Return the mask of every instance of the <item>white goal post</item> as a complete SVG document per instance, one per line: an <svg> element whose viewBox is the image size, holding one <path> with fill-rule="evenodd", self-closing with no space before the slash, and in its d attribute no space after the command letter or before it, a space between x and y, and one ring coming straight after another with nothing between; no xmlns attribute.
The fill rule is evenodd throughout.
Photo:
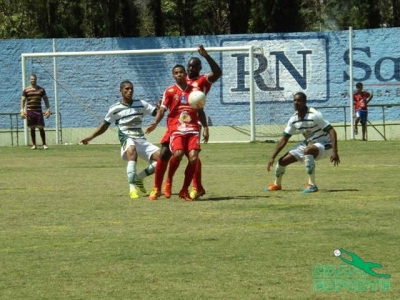
<svg viewBox="0 0 400 300"><path fill-rule="evenodd" d="M126 57L126 58L146 56L148 60L150 56L177 54L185 54L202 58L198 53L196 48L180 48L158 49L130 50L106 51L56 52L55 44L53 39L53 52L33 53L25 53L21 54L22 77L22 87L26 88L27 78L30 73L35 73L38 68L36 65L44 64L42 60L47 58L46 63L47 72L55 84L53 89L44 87L48 90L52 90L54 96L54 105L55 125L55 143L59 144L61 141L59 134L60 130L60 124L59 115L63 112L60 108L59 91L63 74L74 69L74 64L78 67L85 57ZM220 65L224 75L214 84L212 90L218 89L218 95L223 93L224 85L228 83L228 78L233 77L233 74L226 74L224 68L223 53L246 53L246 86L247 90L243 100L248 105L250 115L246 114L246 118L250 121L248 134L249 138L249 142L256 140L255 103L255 89L254 74L255 64L254 57L255 53L262 53L262 48L255 45L243 45L245 46L217 47L206 47L208 54L221 55L214 60ZM88 67L83 66L80 70L76 69L76 73L83 77L77 82L70 85L78 85L86 81L85 76L88 78L96 77L96 73L90 72L87 75L83 72L90 67L92 63L88 63ZM65 66L59 66L59 59L74 58L80 58ZM210 72L209 67L203 58L203 69L201 73ZM25 145L28 145L28 131L25 120L24 132L25 134ZM173 57L173 62L179 63L186 66L187 60L177 60ZM171 84L162 87L164 89L173 84L171 75L169 79ZM126 78L118 78L119 82L130 77ZM133 78L134 85L136 94L136 84ZM120 74L115 74L109 76L114 77ZM106 73L100 69L99 73ZM218 99L211 99L214 101L221 101ZM116 64L121 64L121 61L117 61ZM42 85L39 79L37 84ZM53 97L50 96L51 102L53 102ZM102 110L105 116L106 111ZM28 61L32 62L28 66ZM70 93L70 98L74 97ZM172 68L167 70L169 73ZM209 104L207 101L206 109ZM110 62L104 62L105 65ZM81 99L81 95L77 98ZM106 82L106 79L101 80ZM158 74L154 74L153 77Z"/></svg>

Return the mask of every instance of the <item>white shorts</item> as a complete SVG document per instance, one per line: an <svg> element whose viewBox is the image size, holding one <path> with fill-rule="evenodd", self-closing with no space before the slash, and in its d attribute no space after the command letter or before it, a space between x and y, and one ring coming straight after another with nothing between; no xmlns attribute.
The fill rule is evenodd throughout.
<svg viewBox="0 0 400 300"><path fill-rule="evenodd" d="M121 146L121 155L122 159L127 160L127 156L126 153L127 149L131 146L135 147L139 157L149 162L151 162L151 157L159 148L144 138L128 138L125 143Z"/></svg>
<svg viewBox="0 0 400 300"><path fill-rule="evenodd" d="M304 152L307 147L308 147L305 142L301 142L303 143L298 144L292 148L289 152L291 154L300 162L304 162ZM318 143L314 143L313 145L317 147L319 151L318 157L314 159L317 160L325 158L331 155L332 151L332 147L329 148L331 149L326 149L324 144Z"/></svg>

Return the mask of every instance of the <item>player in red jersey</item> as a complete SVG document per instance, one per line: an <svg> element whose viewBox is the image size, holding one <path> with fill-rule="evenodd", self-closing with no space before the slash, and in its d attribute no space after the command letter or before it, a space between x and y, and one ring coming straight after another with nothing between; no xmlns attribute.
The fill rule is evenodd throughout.
<svg viewBox="0 0 400 300"><path fill-rule="evenodd" d="M188 158L189 163L185 171L185 179L181 190L178 196L187 201L191 201L188 190L194 174L200 150L200 130L198 110L191 107L188 102L189 95L193 90L198 89L188 84L187 85L185 68L181 65L177 65L172 68L172 73L176 83L165 90L161 104L154 121L147 129L146 133L152 132L163 118L166 111L169 110L167 122L167 130L170 136L169 142L172 153L170 168L171 177L173 176L185 154ZM164 173L160 172L156 167L155 176L155 180L154 187L150 193L149 200L156 200L161 194L161 187Z"/></svg>
<svg viewBox="0 0 400 300"><path fill-rule="evenodd" d="M222 71L218 65L207 52L202 45L199 45L198 50L199 54L206 59L211 69L211 73L199 75L202 68L202 64L200 59L196 57L192 57L189 61L187 67L187 73L186 82L191 85L198 88L206 94L210 91L212 84L218 80L222 76ZM161 141L162 146L161 149L161 158L157 163L156 169L158 169L158 173L164 174L167 168L171 155L169 144L170 133L169 135L168 129ZM198 157L197 161L197 165L195 174L193 178L193 187L190 193L191 199L196 199L206 193L201 181L201 161ZM203 142L208 143L209 134L206 116L202 108L198 112L200 121L203 128ZM164 194L168 199L171 195L172 185L172 178L171 173L169 170L166 182L164 186ZM174 172L172 168L169 169Z"/></svg>
<svg viewBox="0 0 400 300"><path fill-rule="evenodd" d="M368 112L368 103L372 100L373 96L373 95L365 91L363 91L363 85L360 81L356 85L357 92L353 95L353 100L356 116L354 128L355 134L358 134L358 124L360 121L362 128L362 140L366 141L366 127Z"/></svg>

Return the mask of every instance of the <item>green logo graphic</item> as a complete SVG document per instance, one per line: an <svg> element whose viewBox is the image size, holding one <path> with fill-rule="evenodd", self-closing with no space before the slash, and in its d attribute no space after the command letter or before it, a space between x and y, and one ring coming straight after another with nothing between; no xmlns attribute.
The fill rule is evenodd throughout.
<svg viewBox="0 0 400 300"><path fill-rule="evenodd" d="M378 273L372 269L377 268L382 268L382 265L378 263L368 262L365 261L357 255L342 248L334 250L334 255L346 264L336 265L314 265L312 274L313 276L313 288L314 292L339 292L343 291L354 292L389 292L391 289L392 280L390 279L391 275Z"/></svg>
<svg viewBox="0 0 400 300"><path fill-rule="evenodd" d="M382 265L378 263L366 262L357 255L342 248L334 250L334 255L339 258L344 262L350 265L352 265L360 269L369 275L377 277L389 278L392 276L389 274L380 274L375 272L372 268L382 268ZM342 255L343 253L348 255L350 256L352 260L345 259Z"/></svg>

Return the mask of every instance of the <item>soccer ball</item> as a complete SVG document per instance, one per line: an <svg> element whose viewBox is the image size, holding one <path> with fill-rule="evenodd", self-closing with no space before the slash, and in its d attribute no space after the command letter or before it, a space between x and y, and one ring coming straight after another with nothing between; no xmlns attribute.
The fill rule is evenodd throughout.
<svg viewBox="0 0 400 300"><path fill-rule="evenodd" d="M341 251L339 249L335 249L337 250L334 250L334 256L339 257L341 255Z"/></svg>
<svg viewBox="0 0 400 300"><path fill-rule="evenodd" d="M196 109L202 108L205 106L206 102L206 96L203 92L198 90L193 90L189 95L189 100L188 98L189 105Z"/></svg>

